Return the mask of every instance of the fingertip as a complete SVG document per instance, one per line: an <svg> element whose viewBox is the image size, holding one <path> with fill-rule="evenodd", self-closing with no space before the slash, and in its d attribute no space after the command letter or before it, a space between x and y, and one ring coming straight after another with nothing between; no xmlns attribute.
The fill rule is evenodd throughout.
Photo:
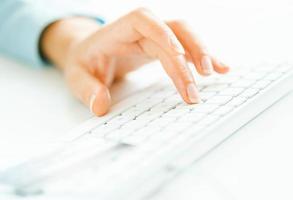
<svg viewBox="0 0 293 200"><path fill-rule="evenodd" d="M228 73L230 70L231 69L227 66L222 66L215 69L215 71L219 73L224 74Z"/></svg>
<svg viewBox="0 0 293 200"><path fill-rule="evenodd" d="M215 71L222 74L228 73L230 71L230 67L225 64L221 62L216 59L212 59L213 64L214 68Z"/></svg>
<svg viewBox="0 0 293 200"><path fill-rule="evenodd" d="M223 66L222 71L223 69L222 73L228 73L230 71L230 67L228 66Z"/></svg>
<svg viewBox="0 0 293 200"><path fill-rule="evenodd" d="M99 87L92 95L90 101L90 108L91 112L95 114L97 116L102 116L106 114L109 110L111 105L111 96L109 90L106 86L102 86L104 87Z"/></svg>
<svg viewBox="0 0 293 200"><path fill-rule="evenodd" d="M193 83L189 83L187 86L186 92L188 97L189 102L188 100L187 103L191 104L195 104L200 102L200 99L198 90L195 84Z"/></svg>

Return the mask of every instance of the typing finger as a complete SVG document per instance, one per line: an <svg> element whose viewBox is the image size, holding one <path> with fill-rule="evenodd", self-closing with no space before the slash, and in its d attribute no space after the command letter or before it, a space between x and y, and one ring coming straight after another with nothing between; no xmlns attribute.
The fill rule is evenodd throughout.
<svg viewBox="0 0 293 200"><path fill-rule="evenodd" d="M224 64L215 58L212 58L212 62L214 67L214 70L219 73L223 73L221 74L227 73L230 69L230 67Z"/></svg>
<svg viewBox="0 0 293 200"><path fill-rule="evenodd" d="M106 114L110 107L111 103L111 99L109 91L107 87L100 81L83 68L78 66L73 66L75 67L70 67L65 71L66 79L70 87L73 92L83 103L89 107L89 108L95 115L100 116Z"/></svg>
<svg viewBox="0 0 293 200"><path fill-rule="evenodd" d="M163 66L166 72L172 80L183 99L186 103L197 103L200 101L199 98L199 94L197 89L193 78L189 69L185 58L184 55L172 56L169 55L165 52L158 46L153 41L146 39L140 41L140 44L143 50L150 56L158 58Z"/></svg>
<svg viewBox="0 0 293 200"><path fill-rule="evenodd" d="M207 52L204 47L196 36L191 30L186 23L185 23L181 21L169 21L171 22L167 22L167 23L171 29L172 29L179 40L184 47L186 51L190 54L192 60L195 65L198 72L202 75L210 75L214 70L219 73L224 73L228 71L228 67L218 62L208 55Z"/></svg>

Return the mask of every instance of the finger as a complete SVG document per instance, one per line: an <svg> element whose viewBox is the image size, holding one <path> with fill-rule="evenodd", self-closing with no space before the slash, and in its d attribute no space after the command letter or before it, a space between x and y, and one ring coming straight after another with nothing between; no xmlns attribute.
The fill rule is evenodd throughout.
<svg viewBox="0 0 293 200"><path fill-rule="evenodd" d="M114 77L116 68L115 67L116 60L114 59L110 59L109 62L102 64L100 64L97 70L97 72L99 79L104 84L108 87L110 87L113 82Z"/></svg>
<svg viewBox="0 0 293 200"><path fill-rule="evenodd" d="M103 84L96 78L89 74L88 71L84 70L84 68L77 66L75 67L71 67L66 70L66 78L69 85L74 94L86 105L89 107L89 108L95 115L100 116L106 114L110 107L111 103L111 99L109 91L107 87Z"/></svg>
<svg viewBox="0 0 293 200"><path fill-rule="evenodd" d="M172 22L167 22L168 26L172 29L176 36L179 40L185 49L190 55L194 64L195 64L197 71L202 75L210 75L213 71L214 68L212 60L208 54L206 52L205 48L201 43L194 33L191 30L184 22L178 21L170 21Z"/></svg>
<svg viewBox="0 0 293 200"><path fill-rule="evenodd" d="M197 103L200 101L199 96L198 90L197 90L195 82L191 73L187 65L186 59L185 59L184 55L172 56L169 55L160 48L157 44L150 40L146 39L143 40L139 42L142 48L146 53L147 54L153 57L157 57L160 61L169 77L171 78L176 87L183 99L186 103Z"/></svg>
<svg viewBox="0 0 293 200"><path fill-rule="evenodd" d="M116 62L115 58L106 57L105 55L93 54L90 57L90 62L86 63L85 61L84 65L89 66L86 68L90 70L87 70L96 77L104 84L109 87L112 83L114 78L115 72L115 62Z"/></svg>
<svg viewBox="0 0 293 200"><path fill-rule="evenodd" d="M138 10L134 12L134 14L130 17L133 22L133 26L137 32L138 32L146 38L147 38L153 41L158 45L165 51L171 55L173 55L184 54L185 52L181 44L171 29L162 21L155 16L149 11L146 9L138 9Z"/></svg>
<svg viewBox="0 0 293 200"><path fill-rule="evenodd" d="M151 12L143 8L141 8L136 10L121 18L115 22L101 29L97 37L101 38L101 35L104 35L105 41L107 41L109 46L109 42L116 41L116 47L118 41L120 44L136 42L141 39L147 38L155 42L162 50L171 55L177 55L184 54L185 52L182 46L171 29L163 22L154 16ZM113 53L113 51L110 52Z"/></svg>
<svg viewBox="0 0 293 200"><path fill-rule="evenodd" d="M230 68L230 67L226 65L214 58L212 58L212 61L214 68L215 71L222 74L229 72Z"/></svg>
<svg viewBox="0 0 293 200"><path fill-rule="evenodd" d="M135 70L140 67L144 65L149 63L154 60L154 57L150 57L145 54L146 53L142 53L139 55L131 55L122 57L118 59L117 60L116 64L115 77L117 79L121 79L128 73Z"/></svg>

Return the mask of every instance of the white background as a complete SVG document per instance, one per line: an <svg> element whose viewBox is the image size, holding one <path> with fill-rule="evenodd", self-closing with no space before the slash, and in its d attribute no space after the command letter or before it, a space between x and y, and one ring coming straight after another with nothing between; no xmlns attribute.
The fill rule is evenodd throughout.
<svg viewBox="0 0 293 200"><path fill-rule="evenodd" d="M111 21L137 7L146 6L163 19L183 19L187 21L207 46L211 53L215 55L231 66L244 65L254 65L259 62L268 61L278 62L287 61L293 62L293 1L285 0L272 1L258 0L224 0L220 1L214 0L193 1L189 0L171 1L162 0L138 1L133 0L123 1L93 1L86 0L72 3L77 13L88 10L92 14L99 14ZM185 191L187 182L191 189L187 192L179 193L177 199L190 199L190 195L203 199L293 199L293 194L291 190L293 175L292 169L293 135L292 115L293 107L293 95L290 95L243 129L232 139L203 161L177 185L171 186L170 190L180 187ZM0 65L0 170L11 164L16 163L43 149L45 142L54 145L60 136L91 116L87 109L73 98L67 89L61 74L53 69L34 70L26 66L20 65L1 58ZM132 83L125 84L129 90ZM59 8L61 3L55 0ZM62 6L69 5L63 1ZM170 199L167 194L166 199Z"/></svg>

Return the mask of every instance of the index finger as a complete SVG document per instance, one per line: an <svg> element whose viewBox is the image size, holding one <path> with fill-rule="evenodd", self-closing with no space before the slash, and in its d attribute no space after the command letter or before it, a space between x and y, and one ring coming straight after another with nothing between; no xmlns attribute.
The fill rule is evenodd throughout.
<svg viewBox="0 0 293 200"><path fill-rule="evenodd" d="M165 23L154 16L151 12L144 8L140 8L133 11L113 23L108 25L104 27L97 33L96 38L101 40L101 36L104 43L108 45L114 42L118 42L123 43L134 43L139 41L145 38L149 39L155 42L164 51L168 54L173 56L185 54L185 50L171 29Z"/></svg>
<svg viewBox="0 0 293 200"><path fill-rule="evenodd" d="M185 54L185 51L182 45L179 41L176 36L170 28L169 26L159 19L149 11L148 10L144 8L140 8L140 9L135 10L129 17L132 22L132 25L136 31L146 38L147 38L153 41L158 45L167 53L175 56L181 54Z"/></svg>
<svg viewBox="0 0 293 200"><path fill-rule="evenodd" d="M183 99L186 103L199 103L200 101L198 91L196 87L195 82L191 73L187 65L187 63L184 56L183 55L175 56L171 56L166 53L160 49L161 48L152 41L147 39L140 41L140 44L142 48L146 53L156 57L159 59L165 70L168 75L172 80Z"/></svg>

